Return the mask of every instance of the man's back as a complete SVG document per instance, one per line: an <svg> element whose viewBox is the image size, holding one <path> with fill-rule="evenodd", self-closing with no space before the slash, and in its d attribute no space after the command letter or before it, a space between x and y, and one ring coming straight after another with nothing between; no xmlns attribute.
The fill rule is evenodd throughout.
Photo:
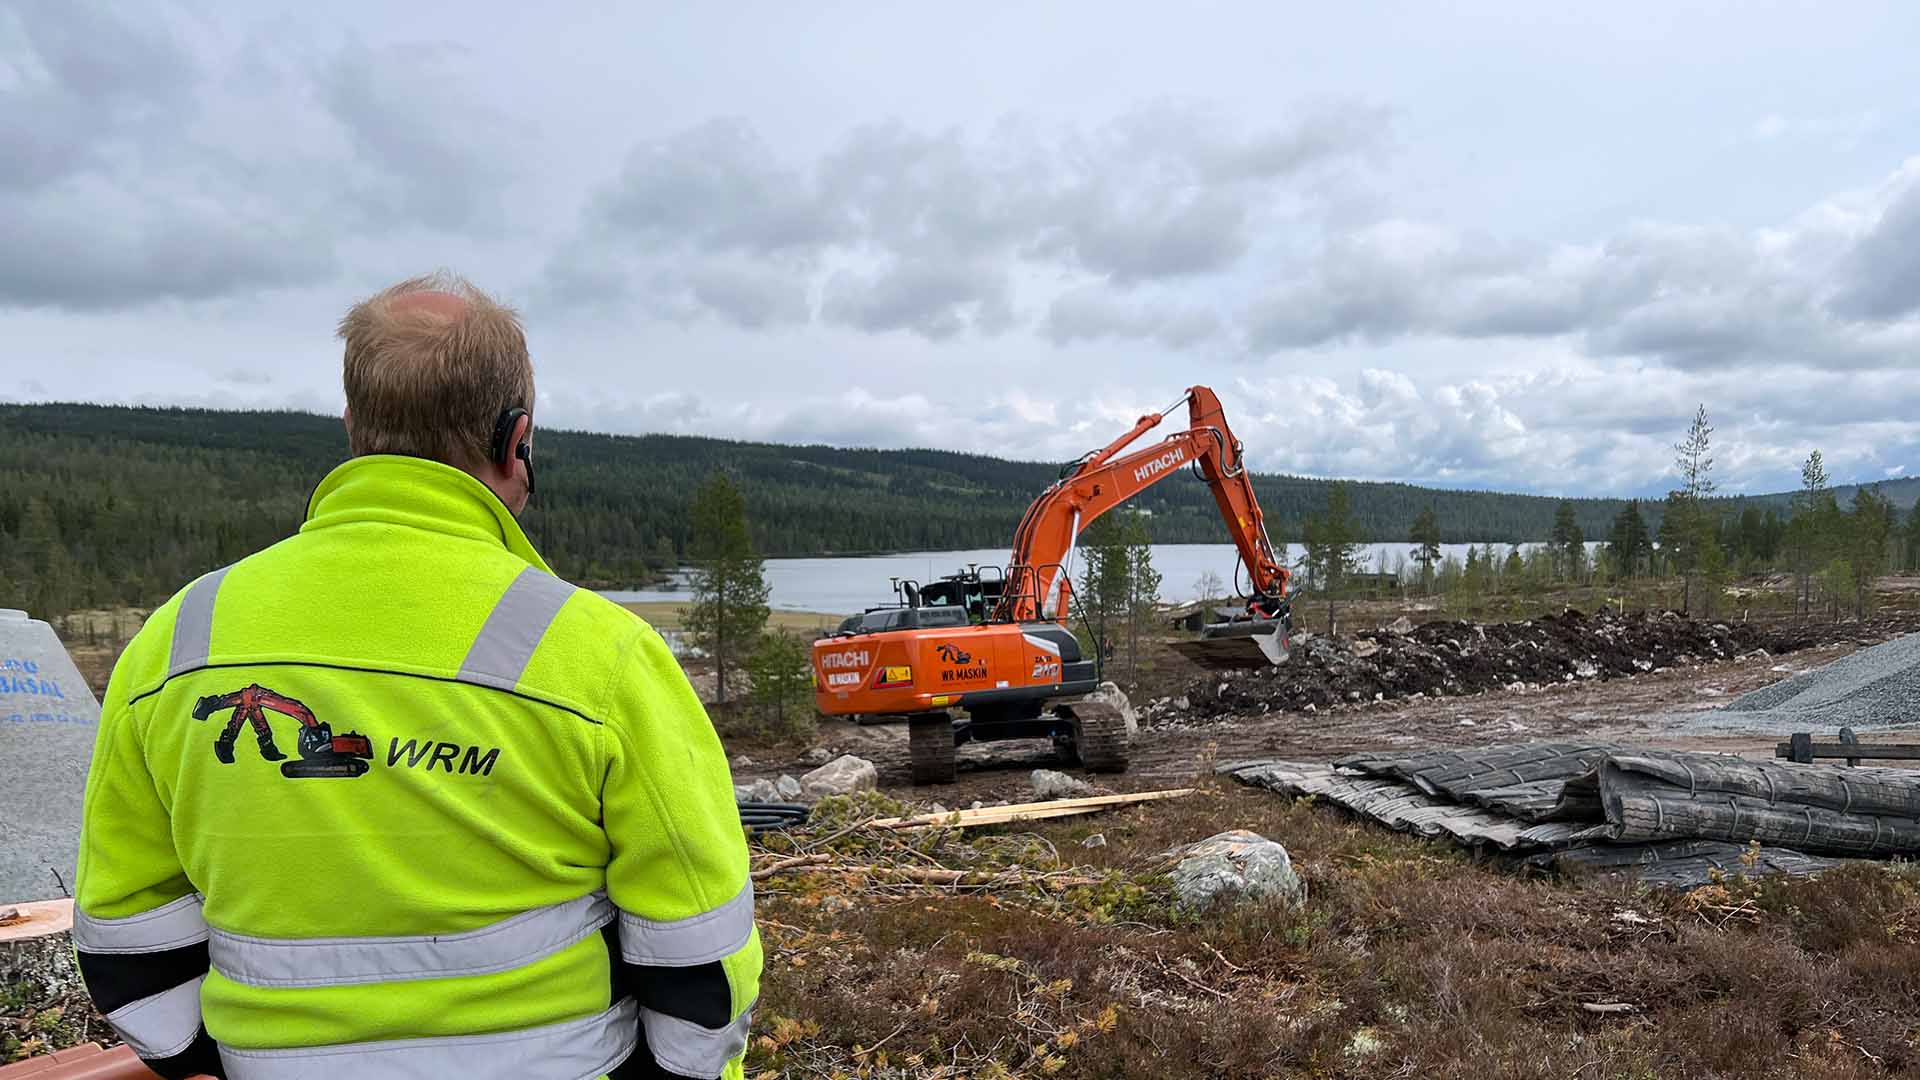
<svg viewBox="0 0 1920 1080"><path fill-rule="evenodd" d="M596 1076L614 1067L644 1028L652 1057L689 1075L713 1075L741 1048L759 965L744 851L719 742L657 633L613 604L555 579L487 488L458 470L420 459L376 456L349 461L322 484L301 534L191 585L157 613L123 658L104 706L80 866L78 938L95 995L151 1022L156 1056L183 1033L184 1014L164 1025L167 992L181 1010L189 985L118 968L112 956L171 956L173 967L192 968L196 919L205 918L203 1016L232 1076L407 1075L404 1062L434 1062L422 1075Z"/></svg>

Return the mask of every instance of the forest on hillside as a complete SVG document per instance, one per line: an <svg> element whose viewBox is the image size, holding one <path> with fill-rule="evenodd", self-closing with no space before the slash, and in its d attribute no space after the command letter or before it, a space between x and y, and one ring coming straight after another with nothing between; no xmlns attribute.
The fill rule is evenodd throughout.
<svg viewBox="0 0 1920 1080"><path fill-rule="evenodd" d="M194 576L267 546L297 529L313 486L348 452L339 419L306 413L73 405L0 405L0 465L18 484L0 510L0 604L47 612L116 604L151 605ZM524 522L537 545L563 575L591 584L633 583L678 563L688 550L690 508L697 487L716 470L728 470L745 494L755 544L764 556L791 556L996 547L1006 544L1025 504L1060 475L1061 466L934 450L882 450L780 445L667 435L627 436L544 430L540 433L540 491ZM1401 540L1421 511L1431 508L1442 540L1508 543L1549 538L1561 500L1540 496L1427 489L1405 484L1356 482L1349 485L1356 536ZM1226 540L1206 485L1182 475L1144 492L1133 505L1151 512L1151 539L1159 544ZM1254 480L1275 542L1298 541L1306 519L1326 506L1329 481L1263 474ZM1615 499L1569 500L1585 536L1603 537L1625 502ZM1647 505L1648 528L1659 529L1659 505Z"/></svg>

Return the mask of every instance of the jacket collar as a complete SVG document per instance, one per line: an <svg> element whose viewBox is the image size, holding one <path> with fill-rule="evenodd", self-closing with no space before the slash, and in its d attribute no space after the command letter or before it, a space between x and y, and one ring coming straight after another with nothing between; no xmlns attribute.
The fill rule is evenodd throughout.
<svg viewBox="0 0 1920 1080"><path fill-rule="evenodd" d="M544 572L552 573L515 518L486 485L462 470L427 459L394 455L369 455L348 459L325 477L311 496L301 533L346 523L377 521L498 544Z"/></svg>

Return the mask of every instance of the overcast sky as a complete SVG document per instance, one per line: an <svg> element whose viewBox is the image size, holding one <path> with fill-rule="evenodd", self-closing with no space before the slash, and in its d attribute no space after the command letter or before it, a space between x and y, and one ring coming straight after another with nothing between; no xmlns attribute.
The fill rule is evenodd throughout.
<svg viewBox="0 0 1920 1080"><path fill-rule="evenodd" d="M1858 4L876 4L91 3L0 0L0 398L341 409L335 320L355 298L412 273L449 267L521 308L533 343L543 425L875 446L931 446L1045 460L1072 458L1198 382L1215 386L1258 469L1571 494L1658 493L1670 485L1672 448L1698 401L1710 408L1724 489L1781 490L1816 445L1838 480L1881 480L1920 464L1920 4Z"/></svg>

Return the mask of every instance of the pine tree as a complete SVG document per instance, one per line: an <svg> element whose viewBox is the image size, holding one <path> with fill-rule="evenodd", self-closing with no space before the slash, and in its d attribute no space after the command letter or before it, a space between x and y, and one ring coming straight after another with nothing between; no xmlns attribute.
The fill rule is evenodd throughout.
<svg viewBox="0 0 1920 1080"><path fill-rule="evenodd" d="M1144 632L1150 629L1158 614L1162 578L1152 564L1150 543L1144 515L1129 514L1130 521L1126 530L1127 602L1126 619L1128 643L1128 670L1130 678L1136 676L1141 640Z"/></svg>
<svg viewBox="0 0 1920 1080"><path fill-rule="evenodd" d="M792 634L782 630L764 632L745 665L751 686L751 698L771 731L795 739L810 740L816 726L812 697L811 660L808 644Z"/></svg>
<svg viewBox="0 0 1920 1080"><path fill-rule="evenodd" d="M1128 599L1127 539L1121 529L1121 515L1116 513L1099 517L1081 533L1080 548L1085 562L1075 599L1093 640L1087 644L1101 657L1111 656L1115 643L1114 638L1123 628Z"/></svg>
<svg viewBox="0 0 1920 1080"><path fill-rule="evenodd" d="M1681 488L1669 493L1666 517L1662 524L1662 543L1665 548L1671 540L1671 555L1675 568L1682 576L1682 610L1691 614L1701 583L1702 568L1717 570L1722 561L1706 555L1707 547L1718 549L1717 525L1705 504L1717 486L1712 478L1711 436L1714 430L1708 422L1705 406L1700 404L1685 439L1675 445L1675 466L1681 480Z"/></svg>
<svg viewBox="0 0 1920 1080"><path fill-rule="evenodd" d="M1421 509L1409 533L1409 541L1416 546L1408 554L1421 566L1421 586L1423 592L1431 592L1433 567L1440 557L1440 531L1432 506Z"/></svg>
<svg viewBox="0 0 1920 1080"><path fill-rule="evenodd" d="M1336 601L1350 576L1357 571L1359 551L1348 486L1343 482L1335 482L1329 489L1327 505L1322 513L1309 516L1304 529L1305 562L1317 588L1324 590L1327 602L1329 636L1337 633Z"/></svg>
<svg viewBox="0 0 1920 1080"><path fill-rule="evenodd" d="M1853 610L1856 617L1864 617L1869 609L1875 584L1886 567L1888 544L1895 528L1896 511L1875 485L1862 488L1856 492L1852 511L1846 518L1843 548L1850 572Z"/></svg>
<svg viewBox="0 0 1920 1080"><path fill-rule="evenodd" d="M1837 508L1830 490L1821 452L1814 448L1801 469L1801 489L1794 496L1792 507L1793 515L1785 530L1790 565L1796 577L1798 607L1804 613L1811 613L1814 574L1826 563L1829 546L1829 533Z"/></svg>
<svg viewBox="0 0 1920 1080"><path fill-rule="evenodd" d="M1628 580L1636 577L1643 562L1651 553L1651 540L1644 520L1640 513L1638 500L1630 500L1614 519L1609 535L1609 549L1619 574Z"/></svg>
<svg viewBox="0 0 1920 1080"><path fill-rule="evenodd" d="M1566 576L1577 581L1584 568L1584 534L1577 522L1574 506L1570 501L1561 500L1556 509L1556 520L1551 537L1556 567Z"/></svg>
<svg viewBox="0 0 1920 1080"><path fill-rule="evenodd" d="M716 671L716 703L728 701L729 675L737 672L762 632L769 614L763 561L755 552L747 527L744 497L725 472L715 472L694 499L691 517L691 554L696 567L691 582L693 606L682 611L689 638L711 658Z"/></svg>

